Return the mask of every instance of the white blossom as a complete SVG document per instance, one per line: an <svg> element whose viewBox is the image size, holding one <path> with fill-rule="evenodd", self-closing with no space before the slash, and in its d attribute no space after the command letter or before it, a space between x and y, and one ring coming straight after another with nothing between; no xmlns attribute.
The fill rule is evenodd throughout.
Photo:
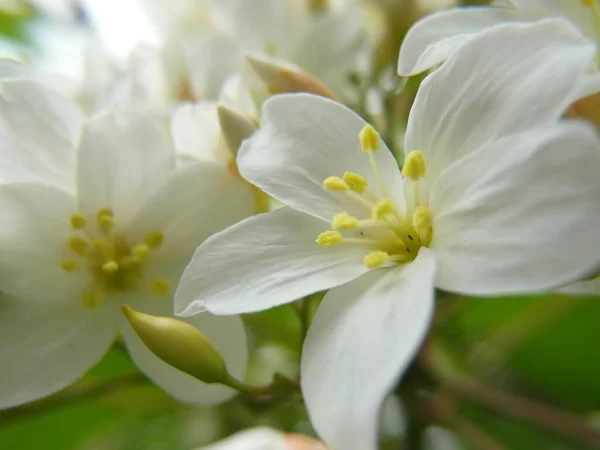
<svg viewBox="0 0 600 450"><path fill-rule="evenodd" d="M382 402L412 360L429 327L434 308L434 288L470 295L493 295L545 291L581 277L599 264L595 232L600 219L597 137L593 128L583 122L559 120L572 95L572 85L585 75L594 45L578 46L579 38L563 21L550 20L535 25L509 24L496 27L469 42L421 85L410 114L405 141L405 162L401 173L394 158L374 129L348 108L324 98L303 94L277 96L265 103L260 129L238 152L240 174L288 207L245 220L209 238L199 247L185 272L175 296L175 310L185 317L205 311L227 315L267 309L330 288L318 310L304 343L301 366L302 390L313 426L332 449L367 450L376 448L377 419ZM560 30L553 42L546 39L550 30Z"/></svg>

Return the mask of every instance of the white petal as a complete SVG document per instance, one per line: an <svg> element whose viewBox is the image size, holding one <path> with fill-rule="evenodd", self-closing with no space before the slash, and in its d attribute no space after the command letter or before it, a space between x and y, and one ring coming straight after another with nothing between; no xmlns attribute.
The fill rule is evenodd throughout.
<svg viewBox="0 0 600 450"><path fill-rule="evenodd" d="M410 76L427 70L445 61L467 42L477 36L480 32L500 23L517 20L517 13L514 9L487 7L465 7L441 11L427 16L415 23L409 30L402 43L398 65L398 73L402 76Z"/></svg>
<svg viewBox="0 0 600 450"><path fill-rule="evenodd" d="M342 194L328 191L323 188L323 181L330 176L343 176L345 171L358 173L368 180L370 189L378 195L376 179L370 168L367 154L361 149L359 135L366 122L345 106L325 98L307 94L289 94L272 97L264 104L261 126L255 135L244 143L238 152L238 163L241 175L281 202L316 217L329 221L332 216L344 210L352 211L355 204ZM402 181L396 160L381 140L380 148L375 154L382 177L397 203L397 207L403 208Z"/></svg>
<svg viewBox="0 0 600 450"><path fill-rule="evenodd" d="M600 279L597 278L590 280L573 282L556 290L557 292L569 295L580 296L600 296Z"/></svg>
<svg viewBox="0 0 600 450"><path fill-rule="evenodd" d="M109 347L116 334L118 321L114 311L107 308L87 309L79 302L43 303L3 296L0 300L0 363L2 367L0 374L0 409L15 406L47 396L69 385L80 377L102 357Z"/></svg>
<svg viewBox="0 0 600 450"><path fill-rule="evenodd" d="M179 156L190 158L201 161L220 162L226 164L232 159L232 155L227 148L222 136L221 130L217 113L217 104L205 101L194 104L184 104L177 109L173 116L171 124L171 131L176 150Z"/></svg>
<svg viewBox="0 0 600 450"><path fill-rule="evenodd" d="M406 151L421 150L428 159L428 178L433 179L446 167L461 156L497 137L543 125L556 120L574 99L574 87L581 79L592 59L594 52L593 45L585 43L567 21L551 19L532 24L509 24L497 26L481 34L479 38L468 43L451 59L426 79L419 90L410 114L405 143Z"/></svg>
<svg viewBox="0 0 600 450"><path fill-rule="evenodd" d="M600 223L600 179L597 174L600 163L599 142L594 130L581 122L568 121L510 136L489 144L457 162L441 175L431 190L430 204L434 219L433 247L438 258L437 286L446 290L476 295L520 293L550 289L591 274L600 261L597 246L597 228L591 224Z"/></svg>
<svg viewBox="0 0 600 450"><path fill-rule="evenodd" d="M237 433L219 442L196 450L289 450L285 437L281 432L265 427L249 429Z"/></svg>
<svg viewBox="0 0 600 450"><path fill-rule="evenodd" d="M586 75L577 86L575 98L579 98L583 98L600 92L600 73L596 72L586 74Z"/></svg>
<svg viewBox="0 0 600 450"><path fill-rule="evenodd" d="M362 246L342 245L331 248L323 248L314 242L318 235L329 228L329 224L289 208L281 208L272 212L249 218L211 237L198 248L192 260L184 273L175 296L175 307L176 313L186 316L207 310L216 314L234 314L264 310L349 281L364 273L367 269L362 263L365 252Z"/></svg>
<svg viewBox="0 0 600 450"><path fill-rule="evenodd" d="M30 81L22 80L2 80L1 85L0 112L0 131L2 150L2 165L0 169L0 181L39 180L73 191L73 180L76 142L79 136L83 116L76 106L68 99L61 96L58 92Z"/></svg>
<svg viewBox="0 0 600 450"><path fill-rule="evenodd" d="M82 133L77 165L78 198L80 211L93 216L99 208L111 207L116 218L123 225L127 224L145 200L163 184L175 169L174 152L169 141L157 125L139 116L123 113L109 112L98 116L87 123Z"/></svg>
<svg viewBox="0 0 600 450"><path fill-rule="evenodd" d="M132 358L138 367L160 387L181 402L205 405L215 405L223 402L236 395L236 391L219 384L206 384L164 362L152 353L135 333L127 321L123 320L122 328L127 346ZM206 313L186 320L206 335L225 360L228 371L236 378L243 379L248 356L246 334L242 319L238 316L216 316ZM151 302L140 302L136 308L143 312L164 316L170 316L172 311L172 303L161 298Z"/></svg>
<svg viewBox="0 0 600 450"><path fill-rule="evenodd" d="M134 241L141 241L149 232L160 231L164 236L164 245L154 256L160 261L189 260L198 246L213 233L220 231L228 226L253 214L255 210L255 199L247 182L234 174L226 167L221 164L202 162L188 165L173 173L165 185L141 207L139 212L133 220L128 233Z"/></svg>
<svg viewBox="0 0 600 450"><path fill-rule="evenodd" d="M305 70L315 75L336 93L340 94L350 86L350 72L356 67L358 50L365 44L364 12L353 9L340 14L330 14L318 21L308 28L300 40L300 46L295 50L291 60Z"/></svg>
<svg viewBox="0 0 600 450"><path fill-rule="evenodd" d="M427 331L434 308L434 291L435 259L432 250L423 247L415 261L401 268L375 270L353 282L330 291L322 302L311 325L303 348L301 366L302 390L312 424L329 448L338 449L376 450L377 446L377 432L380 409L388 393L392 390L415 355Z"/></svg>
<svg viewBox="0 0 600 450"><path fill-rule="evenodd" d="M73 257L66 254L66 243L71 234L69 220L71 215L75 210L75 198L53 187L30 183L16 183L0 186L0 209L2 213L2 222L0 228L0 273L2 291L21 298L27 298L33 301L61 301L79 294L87 281L84 276L77 273L65 273L60 266L62 260L66 257Z"/></svg>

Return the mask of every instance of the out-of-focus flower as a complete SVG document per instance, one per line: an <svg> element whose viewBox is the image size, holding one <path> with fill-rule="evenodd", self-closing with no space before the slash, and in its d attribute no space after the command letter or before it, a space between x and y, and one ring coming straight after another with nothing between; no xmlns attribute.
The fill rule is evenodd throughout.
<svg viewBox="0 0 600 450"><path fill-rule="evenodd" d="M262 427L242 431L223 440L216 443L196 450L326 450L322 444L305 436L297 434L287 434L268 428Z"/></svg>
<svg viewBox="0 0 600 450"><path fill-rule="evenodd" d="M534 22L546 18L561 17L570 22L581 39L567 41L561 39L561 31L565 27L546 28L546 34L538 34L537 38L541 42L549 40L555 41L555 51L567 53L573 51L575 47L596 46L596 55L590 55L588 76L582 80L578 87L577 97L583 97L600 91L600 44L597 31L600 24L600 6L596 0L496 0L490 6L474 7L462 7L435 13L425 17L411 28L403 41L400 53L398 68L400 75L407 76L413 75L434 67L441 63L469 41L480 36L482 32L493 26L509 22Z"/></svg>
<svg viewBox="0 0 600 450"><path fill-rule="evenodd" d="M124 302L148 314L172 316L172 294L185 267L196 247L209 235L255 212L252 194L241 180L236 185L225 166L205 161L176 169L176 154L170 141L156 124L138 115L106 111L87 121L73 103L52 90L26 80L3 80L0 104L0 134L3 140L3 159L0 165L0 198L5 220L0 232L0 289L4 294L0 302L0 358L4 368L0 374L0 407L10 407L48 395L72 383L103 356L121 329L132 357L142 371L178 399L185 402L212 403L222 401L235 393L221 386L204 384L162 362L147 349L122 317L119 308ZM246 362L246 337L239 317L222 318L206 315L191 320L224 356L232 376L242 376Z"/></svg>
<svg viewBox="0 0 600 450"><path fill-rule="evenodd" d="M600 218L597 137L592 127L582 122L559 120L572 95L572 85L585 74L593 47L573 45L569 53L556 52L556 42L539 39L558 27L563 49L580 39L564 21L552 20L537 24L509 24L493 28L470 42L440 69L424 81L411 109L404 146L406 153L402 172L376 131L348 108L324 98L305 94L278 96L266 102L260 130L239 149L238 160L240 174L288 207L247 219L211 237L199 248L183 276L175 298L176 311L185 316L207 311L219 314L234 314L265 309L330 288L315 316L303 347L301 370L302 389L312 423L326 444L334 448L365 450L376 448L377 421L381 404L413 358L429 326L434 306L434 288L473 295L492 295L542 291L581 277L599 264L598 249L592 245Z"/></svg>

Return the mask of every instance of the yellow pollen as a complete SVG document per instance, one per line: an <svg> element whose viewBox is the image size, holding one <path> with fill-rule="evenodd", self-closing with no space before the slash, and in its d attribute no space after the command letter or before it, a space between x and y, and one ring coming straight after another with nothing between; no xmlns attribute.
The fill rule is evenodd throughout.
<svg viewBox="0 0 600 450"><path fill-rule="evenodd" d="M104 252L108 250L109 245L107 241L106 240L101 238L94 239L93 246L93 249L99 252Z"/></svg>
<svg viewBox="0 0 600 450"><path fill-rule="evenodd" d="M348 185L349 189L357 193L362 194L365 190L368 185L368 181L360 175L352 172L345 172L343 177L343 181Z"/></svg>
<svg viewBox="0 0 600 450"><path fill-rule="evenodd" d="M157 249L162 246L164 238L163 234L159 231L155 231L150 233L145 237L144 241L149 248L152 249Z"/></svg>
<svg viewBox="0 0 600 450"><path fill-rule="evenodd" d="M323 247L332 247L342 242L343 238L339 232L335 231L325 231L319 235L315 241L318 244Z"/></svg>
<svg viewBox="0 0 600 450"><path fill-rule="evenodd" d="M335 230L343 230L354 229L358 227L359 223L357 218L349 215L347 212L343 212L333 217L332 222L332 228Z"/></svg>
<svg viewBox="0 0 600 450"><path fill-rule="evenodd" d="M168 294L171 290L171 283L168 279L164 278L156 278L151 281L150 288L151 292L156 295L164 295Z"/></svg>
<svg viewBox="0 0 600 450"><path fill-rule="evenodd" d="M144 244L140 244L133 248L132 253L132 261L137 263L145 261L150 251L150 249L148 245Z"/></svg>
<svg viewBox="0 0 600 450"><path fill-rule="evenodd" d="M89 290L85 291L82 297L82 302L85 307L89 309L93 309L101 304L103 300L103 293L98 290Z"/></svg>
<svg viewBox="0 0 600 450"><path fill-rule="evenodd" d="M402 175L413 180L413 181L417 181L422 178L426 175L426 164L424 155L419 151L411 151L406 158L404 165L402 169Z"/></svg>
<svg viewBox="0 0 600 450"><path fill-rule="evenodd" d="M107 262L102 265L102 271L105 273L110 275L115 273L119 271L119 266L117 262L113 260Z"/></svg>
<svg viewBox="0 0 600 450"><path fill-rule="evenodd" d="M105 231L108 231L113 228L116 224L116 223L115 219L111 216L106 215L101 217L98 220L98 227Z"/></svg>
<svg viewBox="0 0 600 450"><path fill-rule="evenodd" d="M88 242L83 238L79 236L72 236L68 242L68 246L70 250L78 255L82 256L86 253L88 246Z"/></svg>
<svg viewBox="0 0 600 450"><path fill-rule="evenodd" d="M359 139L361 144L362 150L366 152L379 150L380 139L379 135L375 129L370 125L368 124L364 126L359 135Z"/></svg>
<svg viewBox="0 0 600 450"><path fill-rule="evenodd" d="M78 230L82 229L86 226L87 222L87 219L83 214L79 213L75 213L71 215L70 222L71 226L74 230Z"/></svg>
<svg viewBox="0 0 600 450"><path fill-rule="evenodd" d="M325 189L337 191L345 191L349 189L348 185L342 178L334 176L330 176L324 180L323 185Z"/></svg>
<svg viewBox="0 0 600 450"><path fill-rule="evenodd" d="M386 252L380 251L373 251L368 254L363 258L363 262L366 267L370 269L373 269L381 266L388 262L390 256Z"/></svg>
<svg viewBox="0 0 600 450"><path fill-rule="evenodd" d="M381 199L378 203L373 206L372 211L372 220L380 220L384 219L387 215L391 214L395 209L393 203L388 199Z"/></svg>
<svg viewBox="0 0 600 450"><path fill-rule="evenodd" d="M74 261L70 259L66 259L62 261L60 265L63 270L70 273L79 269L79 265Z"/></svg>

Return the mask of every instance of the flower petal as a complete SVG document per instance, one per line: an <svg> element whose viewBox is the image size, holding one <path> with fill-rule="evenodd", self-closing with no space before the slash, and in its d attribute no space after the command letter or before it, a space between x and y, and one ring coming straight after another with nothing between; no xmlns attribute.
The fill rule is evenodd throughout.
<svg viewBox="0 0 600 450"><path fill-rule="evenodd" d="M474 295L491 295L530 292L551 289L591 274L600 262L600 256L596 247L597 229L591 225L600 222L600 179L597 174L600 163L599 142L593 128L579 121L566 121L504 138L479 149L469 156L458 161L441 175L431 190L430 205L434 219L434 231L431 245L438 258L437 286L442 289Z"/></svg>
<svg viewBox="0 0 600 450"><path fill-rule="evenodd" d="M443 62L456 52L461 46L478 35L482 31L500 23L517 20L517 11L511 8L477 7L466 7L462 8L455 8L430 14L417 22L410 28L403 41L400 51L398 66L398 73L402 76L411 76L422 72Z"/></svg>
<svg viewBox="0 0 600 450"><path fill-rule="evenodd" d="M591 280L579 281L572 283L558 289L557 288L557 292L569 295L578 296L600 296L600 279L596 278Z"/></svg>
<svg viewBox="0 0 600 450"><path fill-rule="evenodd" d="M435 259L432 250L423 247L414 262L400 268L375 270L353 282L330 291L319 308L310 328L303 348L301 366L302 390L312 424L329 448L372 450L377 448L377 428L380 409L387 395L397 382L415 355L427 331L434 310L434 289Z"/></svg>
<svg viewBox="0 0 600 450"><path fill-rule="evenodd" d="M164 245L156 254L156 259L162 261L189 260L198 246L213 233L220 231L228 226L253 214L255 210L255 201L248 183L221 164L202 162L188 165L174 172L165 185L141 207L139 212L132 221L129 232L133 241L141 241L149 232L160 231L164 236Z"/></svg>
<svg viewBox="0 0 600 450"><path fill-rule="evenodd" d="M223 139L219 122L216 103L204 101L194 104L184 104L177 109L173 116L171 123L171 131L176 150L179 156L201 161L220 162L226 164L233 158Z"/></svg>
<svg viewBox="0 0 600 450"><path fill-rule="evenodd" d="M0 169L0 181L42 181L72 191L75 155L75 146L80 132L83 116L75 104L54 90L28 80L1 80L2 94L0 100L0 132L2 147L2 165Z"/></svg>
<svg viewBox="0 0 600 450"><path fill-rule="evenodd" d="M80 211L93 216L100 208L111 207L116 217L122 224L127 224L143 202L164 183L175 169L174 152L170 143L157 125L137 115L112 112L106 112L89 121L83 129L77 165L78 198Z"/></svg>
<svg viewBox="0 0 600 450"><path fill-rule="evenodd" d="M138 367L160 387L181 402L205 405L215 405L223 402L237 394L234 390L218 384L206 384L164 362L150 351L133 330L127 321L123 320L122 329L126 344L132 358ZM248 356L246 334L242 319L238 316L216 316L206 313L185 320L203 332L224 358L229 372L238 379L242 378L245 372ZM137 306L140 311L162 316L172 316L172 304L162 298L151 301L147 298Z"/></svg>
<svg viewBox="0 0 600 450"><path fill-rule="evenodd" d="M344 210L351 210L356 205L349 198L339 193L327 191L323 187L323 181L330 176L341 176L347 171L358 173L368 180L370 189L379 194L376 178L371 171L368 158L360 145L359 134L366 124L358 115L343 105L318 96L306 94L289 94L272 97L264 104L261 126L254 136L243 144L238 153L238 163L241 175L281 202L313 216L329 221L332 216ZM400 208L404 205L401 176L395 159L381 140L380 148L375 155L383 180Z"/></svg>
<svg viewBox="0 0 600 450"><path fill-rule="evenodd" d="M66 256L66 244L71 232L69 218L75 210L75 198L53 187L32 183L14 183L0 186L0 209L2 213L2 223L0 227L0 274L2 291L21 298L27 298L33 301L62 301L80 293L86 282L85 277L76 272L66 273L61 268L61 262Z"/></svg>
<svg viewBox="0 0 600 450"><path fill-rule="evenodd" d="M284 435L280 432L266 427L258 427L260 428L247 429L237 433L219 442L196 450L290 450Z"/></svg>
<svg viewBox="0 0 600 450"><path fill-rule="evenodd" d="M249 218L211 237L199 247L184 273L175 296L175 309L177 314L187 316L207 310L215 314L234 314L258 311L289 302L318 291L345 283L361 275L368 269L361 263L365 252L361 246L343 245L330 248L322 248L314 242L317 236L328 228L329 224L289 208L284 207L269 213Z"/></svg>
<svg viewBox="0 0 600 450"><path fill-rule="evenodd" d="M3 296L0 300L0 359L2 367L0 374L0 409L15 406L44 397L60 390L78 379L104 355L116 335L118 321L114 311L107 308L87 309L79 302L41 303L29 301L25 299Z"/></svg>
<svg viewBox="0 0 600 450"><path fill-rule="evenodd" d="M405 143L406 151L421 150L427 158L429 179L433 179L456 159L495 138L544 125L559 118L574 99L574 87L582 78L594 56L594 46L582 39L567 21L554 19L541 21L536 24L511 24L499 25L481 34L479 38L468 43L452 58L425 80L418 93L410 114Z"/></svg>

